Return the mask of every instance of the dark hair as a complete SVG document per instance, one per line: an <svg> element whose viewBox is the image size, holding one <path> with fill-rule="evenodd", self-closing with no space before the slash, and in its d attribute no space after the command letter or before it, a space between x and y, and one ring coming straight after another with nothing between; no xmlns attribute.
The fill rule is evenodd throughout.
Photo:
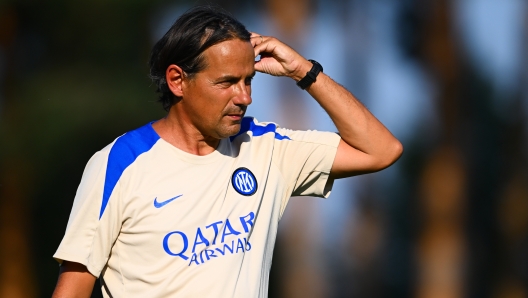
<svg viewBox="0 0 528 298"><path fill-rule="evenodd" d="M244 25L228 14L217 7L207 6L200 6L192 9L180 16L167 32L154 46L152 50L149 64L150 68L150 77L157 87L157 92L161 94L159 100L166 111L168 111L175 101L175 97L167 86L165 75L166 70L170 64L178 65L185 73L187 77L192 78L194 74L204 70L207 66L202 53L208 48L223 41L234 39L240 39L246 41L250 41L250 34Z"/></svg>

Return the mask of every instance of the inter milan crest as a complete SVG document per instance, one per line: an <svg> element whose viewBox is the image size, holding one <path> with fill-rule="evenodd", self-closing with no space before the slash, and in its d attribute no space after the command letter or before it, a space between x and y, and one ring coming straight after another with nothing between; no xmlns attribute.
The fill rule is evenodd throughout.
<svg viewBox="0 0 528 298"><path fill-rule="evenodd" d="M234 188L240 194L245 196L249 196L253 195L256 191L258 186L257 181L255 177L252 172L248 168L240 167L234 171L232 177L231 181Z"/></svg>

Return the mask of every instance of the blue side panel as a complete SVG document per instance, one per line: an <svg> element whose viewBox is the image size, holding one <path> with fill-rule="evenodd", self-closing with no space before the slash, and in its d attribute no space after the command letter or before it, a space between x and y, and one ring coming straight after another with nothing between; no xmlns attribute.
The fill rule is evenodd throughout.
<svg viewBox="0 0 528 298"><path fill-rule="evenodd" d="M110 151L107 164L107 165L102 202L99 219L101 218L109 201L109 199L116 185L125 169L133 163L139 155L150 150L159 139L159 135L155 132L150 123L142 127L127 133L117 139Z"/></svg>
<svg viewBox="0 0 528 298"><path fill-rule="evenodd" d="M282 140L291 140L288 136L284 136L277 133L275 133L275 139Z"/></svg>
<svg viewBox="0 0 528 298"><path fill-rule="evenodd" d="M231 142L238 136L245 133L250 130L251 125L254 125L253 120L254 119L250 117L246 117L242 119L241 128L239 132L235 135L230 137L230 140Z"/></svg>
<svg viewBox="0 0 528 298"><path fill-rule="evenodd" d="M276 132L276 125L272 123L267 124L266 126L262 126L256 125L251 117L246 117L248 118L243 118L240 131L236 135L229 137L232 142L236 137L249 131L251 131L254 137L262 136L267 133L272 132L275 134L275 138L279 140L292 140L288 136L284 136Z"/></svg>

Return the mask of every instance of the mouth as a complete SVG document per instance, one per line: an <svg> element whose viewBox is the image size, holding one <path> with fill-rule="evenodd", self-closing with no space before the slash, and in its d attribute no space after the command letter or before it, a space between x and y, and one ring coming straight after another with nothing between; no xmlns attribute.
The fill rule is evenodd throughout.
<svg viewBox="0 0 528 298"><path fill-rule="evenodd" d="M233 121L241 121L245 114L245 111L243 110L239 110L235 111L230 111L226 114L226 118L227 117Z"/></svg>
<svg viewBox="0 0 528 298"><path fill-rule="evenodd" d="M234 121L241 121L244 115L243 113L241 114L231 114L225 115L229 118Z"/></svg>

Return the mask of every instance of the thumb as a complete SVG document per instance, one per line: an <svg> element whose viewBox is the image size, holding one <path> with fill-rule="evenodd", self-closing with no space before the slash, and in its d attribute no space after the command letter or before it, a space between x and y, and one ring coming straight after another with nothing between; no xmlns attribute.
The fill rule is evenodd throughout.
<svg viewBox="0 0 528 298"><path fill-rule="evenodd" d="M261 55L260 60L256 61L254 66L256 71L268 74L275 76L281 76L283 72L281 64L273 57L271 56Z"/></svg>

